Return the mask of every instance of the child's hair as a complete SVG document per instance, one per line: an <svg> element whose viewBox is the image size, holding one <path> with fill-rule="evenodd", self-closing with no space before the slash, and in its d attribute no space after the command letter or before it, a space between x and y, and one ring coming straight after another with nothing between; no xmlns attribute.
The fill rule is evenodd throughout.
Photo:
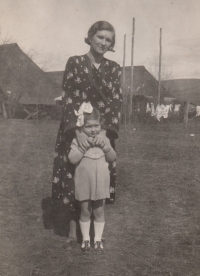
<svg viewBox="0 0 200 276"><path fill-rule="evenodd" d="M102 120L101 115L99 111L99 110L94 107L93 106L93 111L90 113L88 113L84 112L84 123L85 125L86 121L91 120L98 120L101 124L102 122Z"/></svg>

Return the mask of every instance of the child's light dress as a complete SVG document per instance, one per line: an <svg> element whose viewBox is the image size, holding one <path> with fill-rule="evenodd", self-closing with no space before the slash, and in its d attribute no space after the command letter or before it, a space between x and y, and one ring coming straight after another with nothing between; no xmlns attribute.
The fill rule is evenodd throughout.
<svg viewBox="0 0 200 276"><path fill-rule="evenodd" d="M78 201L89 200L87 199L93 200L97 200L101 199L110 198L110 173L108 167L108 163L105 158L105 154L104 154L103 150L97 147L93 147L86 151L81 160L76 166L74 178L75 184L75 197ZM78 143L76 139L73 139L71 146L71 150L74 154L79 151L78 147ZM110 145L110 141L106 138L107 139L106 143Z"/></svg>

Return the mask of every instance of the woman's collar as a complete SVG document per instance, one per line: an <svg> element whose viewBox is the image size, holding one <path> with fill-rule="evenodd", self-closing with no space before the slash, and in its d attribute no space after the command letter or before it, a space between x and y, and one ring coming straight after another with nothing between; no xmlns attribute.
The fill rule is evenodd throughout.
<svg viewBox="0 0 200 276"><path fill-rule="evenodd" d="M102 62L102 61L99 63L96 62L94 56L90 53L92 52L88 52L87 55L89 58L91 62L91 64L92 64L97 68L98 66L99 68L101 64ZM102 59L103 61L103 56Z"/></svg>

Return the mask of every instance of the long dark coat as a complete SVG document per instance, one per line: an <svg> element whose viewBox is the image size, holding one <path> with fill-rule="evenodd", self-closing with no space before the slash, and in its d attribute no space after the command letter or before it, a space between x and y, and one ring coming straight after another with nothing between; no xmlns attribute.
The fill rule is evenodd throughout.
<svg viewBox="0 0 200 276"><path fill-rule="evenodd" d="M53 172L52 187L52 197L53 201L62 200L66 207L68 205L70 211L75 211L74 204L74 184L73 180L74 170L74 165L70 164L68 157L72 140L75 136L75 131L77 119L73 110L78 110L82 103L90 101L92 105L99 110L103 118L103 128L107 130L107 135L111 142L111 144L114 148L114 140L118 137L119 123L122 100L122 91L120 87L121 71L120 66L116 63L110 60L103 58L102 62L98 70L96 69L89 59L88 55L78 56L70 57L67 63L63 79L62 118L56 141ZM111 179L110 188L110 203L113 203L115 198L116 172L116 161L109 163L109 166Z"/></svg>

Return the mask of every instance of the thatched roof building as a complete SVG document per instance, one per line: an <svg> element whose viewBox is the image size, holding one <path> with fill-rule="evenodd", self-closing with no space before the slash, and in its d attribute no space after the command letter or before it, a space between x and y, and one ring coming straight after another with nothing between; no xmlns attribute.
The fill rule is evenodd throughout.
<svg viewBox="0 0 200 276"><path fill-rule="evenodd" d="M48 71L50 72L45 72L45 73L48 77L49 78L55 83L57 84L57 85L60 89L61 92L62 88L62 83L63 79L64 71Z"/></svg>
<svg viewBox="0 0 200 276"><path fill-rule="evenodd" d="M20 101L21 104L38 104L51 105L55 104L53 99L61 94L61 90L58 84L54 82L37 65L22 51L18 45L14 43L15 44L10 44L0 45L0 84L4 91L4 92L9 91L16 94L21 96Z"/></svg>
<svg viewBox="0 0 200 276"><path fill-rule="evenodd" d="M133 71L133 95L138 96L144 96L148 98L152 99L156 101L158 96L158 82L152 74L143 66L134 66ZM129 93L130 92L131 82L131 66L126 66L125 69L125 93ZM161 90L161 99L162 99L168 96L171 97L164 87L162 87Z"/></svg>

